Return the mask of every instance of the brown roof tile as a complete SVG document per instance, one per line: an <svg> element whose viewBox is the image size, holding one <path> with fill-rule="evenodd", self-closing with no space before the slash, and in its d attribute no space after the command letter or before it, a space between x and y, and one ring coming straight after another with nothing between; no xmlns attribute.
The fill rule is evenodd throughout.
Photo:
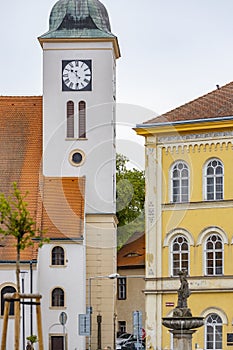
<svg viewBox="0 0 233 350"><path fill-rule="evenodd" d="M50 238L69 238L73 239L82 237L84 233L84 202L85 178L44 178L43 190L42 229L48 230L46 235Z"/></svg>
<svg viewBox="0 0 233 350"><path fill-rule="evenodd" d="M132 268L141 267L145 266L145 234L136 232L126 243L118 252L117 257L117 264L118 268Z"/></svg>
<svg viewBox="0 0 233 350"><path fill-rule="evenodd" d="M83 233L84 203L84 190L85 183L84 179L70 178L60 179L42 178L41 173L42 147L42 96L28 96L24 97L18 96L0 96L0 171L1 175L0 190L8 196L12 187L12 182L17 182L22 192L30 191L27 198L29 212L37 223L37 227L47 229L47 235L53 238L79 238ZM12 237L5 237L0 242L0 261L11 260L16 260L16 255L14 243ZM21 256L21 260L30 260L37 257L37 245L33 248L29 248L22 252ZM46 192L41 195L41 189ZM45 201L43 204L42 197Z"/></svg>
<svg viewBox="0 0 233 350"><path fill-rule="evenodd" d="M152 124L181 121L202 119L211 118L217 118L222 117L233 116L233 82L230 83L194 100L179 107L157 117L145 122L144 124Z"/></svg>

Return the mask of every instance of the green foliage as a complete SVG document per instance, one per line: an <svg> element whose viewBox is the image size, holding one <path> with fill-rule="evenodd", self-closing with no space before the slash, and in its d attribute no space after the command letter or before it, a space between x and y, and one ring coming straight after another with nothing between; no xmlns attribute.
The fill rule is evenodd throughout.
<svg viewBox="0 0 233 350"><path fill-rule="evenodd" d="M125 225L131 222L137 218L144 210L145 190L145 176L144 172L134 168L132 169L127 169L126 165L130 160L122 154L117 154L116 161L116 171L117 193L117 216L119 223L118 225L121 226Z"/></svg>
<svg viewBox="0 0 233 350"><path fill-rule="evenodd" d="M16 268L17 290L20 293L20 285L19 280L20 266L19 268L20 260L20 251L21 251L28 247L33 246L34 242L32 241L36 238L39 243L39 246L42 246L43 242L48 241L48 239L42 237L42 231L36 228L36 224L27 208L29 206L25 200L28 194L28 191L23 195L18 188L16 183L14 181L12 192L7 198L4 193L0 193L0 233L4 236L13 236L16 241L16 249L17 253Z"/></svg>
<svg viewBox="0 0 233 350"><path fill-rule="evenodd" d="M36 228L36 224L27 208L29 206L25 200L28 194L28 191L23 196L18 188L16 183L13 183L13 192L8 198L2 193L0 193L0 233L6 236L11 235L16 239L16 244L17 250L23 250L28 247L33 245L33 238L40 238L40 245L44 242L41 236L41 232Z"/></svg>
<svg viewBox="0 0 233 350"><path fill-rule="evenodd" d="M30 335L32 336L28 336L26 339L30 341L32 345L33 344L35 343L38 342L38 339L36 335Z"/></svg>
<svg viewBox="0 0 233 350"><path fill-rule="evenodd" d="M116 171L117 193L117 207L118 229L118 246L123 244L135 231L144 231L144 211L145 189L145 176L144 171L141 171L135 168L131 169L127 169L128 158L121 154L117 154L116 161Z"/></svg>

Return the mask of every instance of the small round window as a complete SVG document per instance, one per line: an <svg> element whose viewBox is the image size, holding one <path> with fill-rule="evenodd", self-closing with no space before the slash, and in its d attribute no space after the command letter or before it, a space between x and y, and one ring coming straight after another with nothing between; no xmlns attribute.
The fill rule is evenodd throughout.
<svg viewBox="0 0 233 350"><path fill-rule="evenodd" d="M70 155L69 159L72 165L77 166L79 166L83 164L85 157L84 153L82 151L78 150L75 150L71 152Z"/></svg>

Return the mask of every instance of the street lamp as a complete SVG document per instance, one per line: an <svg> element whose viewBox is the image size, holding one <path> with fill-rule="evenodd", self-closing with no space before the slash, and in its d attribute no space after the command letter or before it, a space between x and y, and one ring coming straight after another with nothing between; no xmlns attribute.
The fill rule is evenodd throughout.
<svg viewBox="0 0 233 350"><path fill-rule="evenodd" d="M23 349L25 349L25 307L24 302L23 300L22 311L22 330L23 336L22 334L23 338ZM25 278L26 273L29 273L26 271L20 271L21 276L22 288L22 294L24 294L25 288L24 284Z"/></svg>
<svg viewBox="0 0 233 350"><path fill-rule="evenodd" d="M87 313L89 316L90 326L90 330L88 340L88 350L91 350L91 326L92 316L91 318L92 313L91 296L91 284L92 280L99 279L115 279L119 277L120 276L118 273L114 273L109 275L103 276L93 276L88 278L88 300Z"/></svg>

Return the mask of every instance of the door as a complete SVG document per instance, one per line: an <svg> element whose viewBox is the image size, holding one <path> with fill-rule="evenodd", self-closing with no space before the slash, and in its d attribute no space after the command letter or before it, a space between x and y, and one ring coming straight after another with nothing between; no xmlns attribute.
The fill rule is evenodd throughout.
<svg viewBox="0 0 233 350"><path fill-rule="evenodd" d="M53 336L51 336L51 350L65 350L64 347L64 337L59 335Z"/></svg>

